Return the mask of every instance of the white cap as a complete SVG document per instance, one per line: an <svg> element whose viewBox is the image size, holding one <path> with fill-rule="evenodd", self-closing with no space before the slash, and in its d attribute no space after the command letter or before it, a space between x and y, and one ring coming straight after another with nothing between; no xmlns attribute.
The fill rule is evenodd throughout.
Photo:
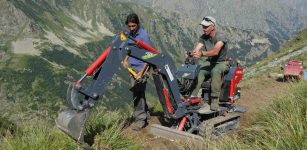
<svg viewBox="0 0 307 150"><path fill-rule="evenodd" d="M205 16L200 24L201 25L208 26L212 25L216 26L216 21L213 17L209 16L206 16L206 18Z"/></svg>

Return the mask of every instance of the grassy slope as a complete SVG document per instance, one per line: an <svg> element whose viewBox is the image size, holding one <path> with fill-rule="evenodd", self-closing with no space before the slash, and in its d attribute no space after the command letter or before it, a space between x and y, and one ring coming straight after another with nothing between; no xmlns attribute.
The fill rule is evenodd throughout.
<svg viewBox="0 0 307 150"><path fill-rule="evenodd" d="M307 92L307 86L306 82L302 82L293 84L289 92L281 95L276 96L272 104L268 105L259 111L251 126L243 129L237 134L231 137L227 137L217 144L217 149L285 149L307 149L307 141L306 137L307 131Z"/></svg>
<svg viewBox="0 0 307 150"><path fill-rule="evenodd" d="M219 142L212 142L210 146L215 145L215 148L220 149L286 149L307 149L307 141L306 137L307 133L307 81L301 81L301 82L289 84L290 88L284 93L274 96L273 101L265 106L256 113L255 117L249 125L250 126L241 130L237 134L225 138ZM262 66L273 60L277 59L289 53L290 50L295 51L307 46L307 29L300 33L297 37L285 44L284 48L280 50L280 53L277 53L253 66L251 68ZM253 88L258 87L254 81L258 80L259 85L265 84L265 80L260 78L266 78L265 75L256 74L254 78L243 82L245 86L252 82ZM306 67L307 54L306 53L290 59L303 61ZM268 69L271 71L274 70L276 71L280 68L278 67Z"/></svg>

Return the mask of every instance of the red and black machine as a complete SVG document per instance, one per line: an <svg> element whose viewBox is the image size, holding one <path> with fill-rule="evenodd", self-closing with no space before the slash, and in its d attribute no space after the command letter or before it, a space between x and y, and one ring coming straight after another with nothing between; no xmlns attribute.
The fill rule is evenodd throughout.
<svg viewBox="0 0 307 150"><path fill-rule="evenodd" d="M304 73L303 62L301 61L297 61L294 60L290 61L284 66L283 71L284 79L286 80L297 79L295 80L303 79L304 75Z"/></svg>
<svg viewBox="0 0 307 150"><path fill-rule="evenodd" d="M238 87L237 87L243 76L243 69L235 65L233 66L225 77L225 81L222 88L220 103L220 111L218 112L209 110L201 113L197 110L201 107L197 104L203 100L206 102L205 97L201 98L191 98L188 93L192 90L190 82L195 80L198 75L200 66L196 64L187 63L183 65L177 70L169 58L146 44L129 36L126 31L117 35L110 45L98 59L85 71L85 75L75 82L70 84L67 93L67 99L70 105L69 109L59 113L56 123L59 128L69 135L79 143L84 144L84 125L91 109L100 98L108 83L121 66L121 62L127 55L146 62L153 71L152 75L159 100L164 110L164 117L172 124L169 126L151 125L151 133L158 136L170 139L197 139L202 140L204 136L212 135L218 137L233 130L239 126L240 115L236 111L238 107L234 106L234 102L240 98L240 92ZM134 42L134 45L128 44L127 41L128 38ZM83 85L84 80L88 80L89 86ZM203 90L205 96L210 91Z"/></svg>

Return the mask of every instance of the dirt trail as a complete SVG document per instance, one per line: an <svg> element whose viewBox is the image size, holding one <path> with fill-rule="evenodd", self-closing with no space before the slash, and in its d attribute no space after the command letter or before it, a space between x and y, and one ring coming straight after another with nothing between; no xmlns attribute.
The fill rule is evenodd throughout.
<svg viewBox="0 0 307 150"><path fill-rule="evenodd" d="M251 79L247 81L243 81L241 85L242 88L241 93L241 98L237 105L245 107L248 111L242 115L240 128L248 127L250 124L256 113L258 113L262 107L268 104L273 101L274 96L278 95L287 91L289 87L289 83L285 82L279 82L273 79L264 76L260 79ZM159 121L157 116L153 116L149 123L149 126L143 130L138 132L133 131L128 128L125 132L129 135L137 138L143 145L145 149L152 149L156 150L165 149L181 149L184 147L180 147L180 144L173 141L155 137L149 133L150 125L154 123L156 124L160 122Z"/></svg>
<svg viewBox="0 0 307 150"><path fill-rule="evenodd" d="M237 105L245 107L248 111L242 115L241 124L242 127L247 127L255 115L259 112L262 107L267 105L271 103L274 97L282 93L286 93L289 88L289 82L279 82L271 78L265 77L260 78L262 79L252 79L246 82L242 82L241 98Z"/></svg>

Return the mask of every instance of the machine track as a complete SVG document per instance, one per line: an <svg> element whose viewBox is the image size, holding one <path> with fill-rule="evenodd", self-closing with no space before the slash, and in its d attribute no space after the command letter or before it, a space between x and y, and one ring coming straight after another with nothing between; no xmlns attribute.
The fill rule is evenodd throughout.
<svg viewBox="0 0 307 150"><path fill-rule="evenodd" d="M225 134L226 134L239 127L240 117L240 115L238 114L229 114L225 116L220 116L207 120L204 121L200 124L199 135L205 138L208 137L214 139L216 139Z"/></svg>
<svg viewBox="0 0 307 150"><path fill-rule="evenodd" d="M239 127L240 117L240 115L236 113L237 114L234 113L223 116L220 116L210 119L204 121L200 124L199 129L198 135L192 134L184 131L180 131L176 129L171 128L155 124L152 125L150 131L154 136L160 137L171 140L182 141L194 144L195 145L200 148L203 146L204 139L208 137L209 138L216 139L227 133L231 132L235 129Z"/></svg>

